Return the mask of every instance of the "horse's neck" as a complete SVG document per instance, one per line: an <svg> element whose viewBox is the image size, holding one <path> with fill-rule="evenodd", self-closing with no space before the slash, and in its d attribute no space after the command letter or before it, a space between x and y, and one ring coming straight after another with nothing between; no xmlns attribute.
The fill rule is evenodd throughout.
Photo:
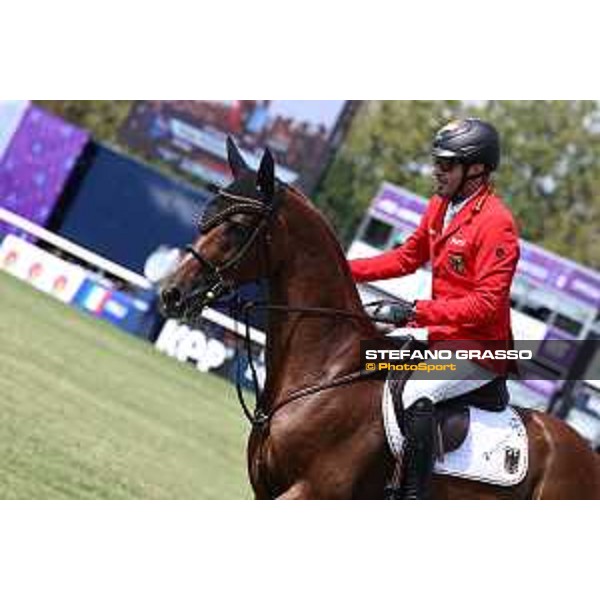
<svg viewBox="0 0 600 600"><path fill-rule="evenodd" d="M269 314L267 360L268 379L266 389L280 398L294 389L329 380L356 367L358 341L373 334L374 330L366 317L357 319L328 315L317 316L294 312L288 313L276 311ZM269 281L269 303L295 307L334 309L362 315L363 309L343 253L327 224L314 209L297 201L285 212L290 247L281 269Z"/></svg>

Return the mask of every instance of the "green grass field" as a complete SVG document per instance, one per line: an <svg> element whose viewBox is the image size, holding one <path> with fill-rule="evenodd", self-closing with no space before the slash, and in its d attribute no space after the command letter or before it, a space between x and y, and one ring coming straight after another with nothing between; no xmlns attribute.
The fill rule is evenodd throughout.
<svg viewBox="0 0 600 600"><path fill-rule="evenodd" d="M22 499L155 499L251 498L245 467L245 442L248 430L231 385L219 377L201 374L193 368L160 354L149 344L47 296L0 271L0 498Z"/></svg>

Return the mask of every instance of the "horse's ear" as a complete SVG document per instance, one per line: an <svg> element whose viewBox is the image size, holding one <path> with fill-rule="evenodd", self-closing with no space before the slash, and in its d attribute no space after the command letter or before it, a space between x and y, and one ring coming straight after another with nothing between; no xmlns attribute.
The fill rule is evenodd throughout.
<svg viewBox="0 0 600 600"><path fill-rule="evenodd" d="M275 185L275 166L273 156L270 150L267 148L264 153L259 168L257 178L257 187L264 195L267 200L273 199Z"/></svg>
<svg viewBox="0 0 600 600"><path fill-rule="evenodd" d="M231 136L227 136L227 152L229 165L233 175L236 179L244 172L249 171L249 168L237 146Z"/></svg>

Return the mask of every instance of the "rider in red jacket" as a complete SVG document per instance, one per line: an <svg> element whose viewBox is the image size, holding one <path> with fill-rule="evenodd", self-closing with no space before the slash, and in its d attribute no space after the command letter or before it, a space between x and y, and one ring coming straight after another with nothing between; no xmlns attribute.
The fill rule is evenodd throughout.
<svg viewBox="0 0 600 600"><path fill-rule="evenodd" d="M413 306L398 307L397 321L428 328L429 340L499 340L506 349L513 347L510 320L510 288L519 257L518 234L512 214L493 190L489 175L499 166L500 150L498 133L492 125L477 119L466 119L448 124L436 134L433 144L435 194L432 198L417 230L402 246L377 257L350 261L352 276L358 282L395 278L412 273L429 261L432 269L432 300L418 300ZM407 497L422 497L426 495L433 464L432 459L433 437L409 431L413 422L415 431L432 431L433 404L470 391L487 382L483 379L455 382L408 381L403 396L404 405L407 410L408 472Z"/></svg>
<svg viewBox="0 0 600 600"><path fill-rule="evenodd" d="M451 200L440 192L432 198L417 230L402 246L374 258L350 261L352 275L357 282L378 280L410 274L430 261L432 269L432 300L420 300L415 303L414 315L410 315L415 325L428 327L430 340L512 340L510 324L510 287L519 256L518 235L514 219L499 197L495 195L489 181L480 184L475 193L466 195L467 203L444 229L444 218ZM448 176L437 163L436 172L442 177ZM438 184L438 191L447 184Z"/></svg>
<svg viewBox="0 0 600 600"><path fill-rule="evenodd" d="M488 178L497 162L473 164L468 170L465 163L449 158L436 158L434 172L437 193L432 198L417 230L402 246L376 257L349 261L354 281L361 282L400 277L414 272L426 263L431 261L432 273L432 300L420 300L415 303L414 314L407 315L415 326L427 326L430 340L511 340L510 315L510 287L519 257L518 232L513 216L493 190ZM456 205L460 205L456 215L445 226L445 217Z"/></svg>

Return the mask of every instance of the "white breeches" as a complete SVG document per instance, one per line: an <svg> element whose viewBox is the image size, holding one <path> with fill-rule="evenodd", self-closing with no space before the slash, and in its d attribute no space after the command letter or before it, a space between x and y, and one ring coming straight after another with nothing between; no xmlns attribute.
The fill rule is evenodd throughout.
<svg viewBox="0 0 600 600"><path fill-rule="evenodd" d="M452 372L452 379L431 379L432 375L425 372L415 371L407 381L403 393L403 405L406 410L419 399L425 397L436 403L456 397L482 387L494 379L497 375L470 361L460 361L456 371ZM433 361L428 360L427 364L444 363L444 361Z"/></svg>

